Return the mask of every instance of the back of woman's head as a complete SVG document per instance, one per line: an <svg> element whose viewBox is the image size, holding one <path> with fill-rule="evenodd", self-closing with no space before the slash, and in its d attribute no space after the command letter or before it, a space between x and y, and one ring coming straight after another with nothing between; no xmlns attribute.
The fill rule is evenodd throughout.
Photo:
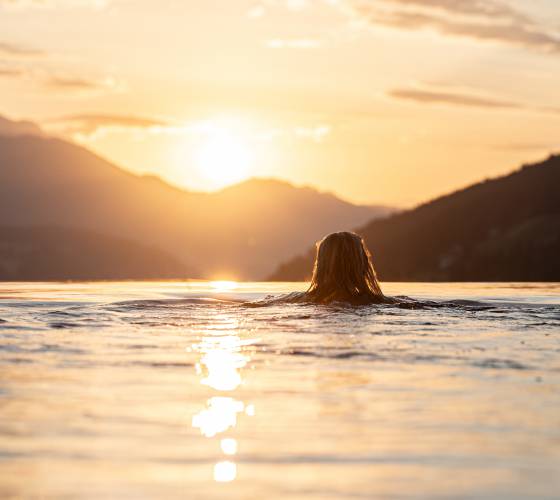
<svg viewBox="0 0 560 500"><path fill-rule="evenodd" d="M382 302L384 297L379 285L371 260L371 256L362 238L357 234L350 232L339 232L330 234L317 243L317 251L312 281L307 294L312 301L322 303L337 301L356 303L363 303Z"/></svg>

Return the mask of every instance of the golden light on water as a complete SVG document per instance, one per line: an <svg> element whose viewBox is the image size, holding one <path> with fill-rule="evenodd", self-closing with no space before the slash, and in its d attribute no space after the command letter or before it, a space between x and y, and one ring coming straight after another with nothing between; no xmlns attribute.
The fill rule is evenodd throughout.
<svg viewBox="0 0 560 500"><path fill-rule="evenodd" d="M219 391L233 391L241 384L242 380L238 369L246 365L247 359L244 355L237 353L233 353L222 350L207 352L200 362L207 368L208 375L200 381L202 384L207 385Z"/></svg>
<svg viewBox="0 0 560 500"><path fill-rule="evenodd" d="M203 354L199 364L199 369L207 375L200 382L218 391L233 391L241 384L242 380L241 375L239 370L247 364L249 357L243 353L241 349L244 344L238 336L234 335L214 335L204 338L202 343L198 347Z"/></svg>
<svg viewBox="0 0 560 500"><path fill-rule="evenodd" d="M218 280L210 282L210 286L215 290L220 291L227 291L236 289L240 286L239 285L236 281L228 280Z"/></svg>
<svg viewBox="0 0 560 500"><path fill-rule="evenodd" d="M230 482L237 478L237 466L230 458L238 453L238 441L234 437L230 437L236 426L240 415L254 416L255 408L253 404L247 404L229 395L243 383L241 370L247 365L250 360L247 350L254 340L242 339L237 333L240 323L226 314L215 318L214 328L208 329L198 344L193 345L193 349L201 353L201 357L197 365L197 373L201 376L200 383L215 393L206 401L206 406L192 417L192 427L200 430L201 434L207 438L213 438L220 434L227 433L231 435L221 437L219 444L223 458L229 457L230 459L219 461L214 465L213 477L216 482ZM214 282L217 288L224 286L223 282ZM236 282L225 282L226 286L231 285L236 286Z"/></svg>
<svg viewBox="0 0 560 500"><path fill-rule="evenodd" d="M221 448L224 454L229 455L235 455L237 452L237 443L236 439L230 438L225 438L221 440Z"/></svg>
<svg viewBox="0 0 560 500"><path fill-rule="evenodd" d="M222 461L215 464L214 469L214 477L215 481L220 482L228 482L232 481L236 478L237 474L237 467L235 463L230 461Z"/></svg>
<svg viewBox="0 0 560 500"><path fill-rule="evenodd" d="M244 404L241 402L229 397L213 397L208 400L207 408L194 415L192 419L192 426L199 429L204 436L208 437L212 437L229 429L235 427L237 420L237 414L244 411Z"/></svg>

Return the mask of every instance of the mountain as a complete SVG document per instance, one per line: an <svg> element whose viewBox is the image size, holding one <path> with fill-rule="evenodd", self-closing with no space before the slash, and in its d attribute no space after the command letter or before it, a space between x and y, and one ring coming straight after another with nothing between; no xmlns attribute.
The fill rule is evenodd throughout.
<svg viewBox="0 0 560 500"><path fill-rule="evenodd" d="M0 116L0 135L9 136L31 135L38 136L42 136L43 132L40 127L33 123L29 121L16 121L8 119L4 117Z"/></svg>
<svg viewBox="0 0 560 500"><path fill-rule="evenodd" d="M30 133L28 122L19 122L20 133L0 134L0 226L21 227L54 227L91 231L111 237L116 237L164 252L188 268L199 270L193 277L210 278L261 279L281 262L307 246L308 241L331 231L356 226L391 210L384 207L368 207L352 205L326 193L321 193L309 188L297 188L287 183L274 180L254 179L215 193L188 192L169 185L157 178L134 175L121 169L78 145L36 133Z"/></svg>
<svg viewBox="0 0 560 500"><path fill-rule="evenodd" d="M560 281L560 163L560 156L552 156L544 162L523 167L510 175L482 182L422 205L410 211L402 212L380 220L373 221L356 231L363 236L373 253L375 266L381 279L387 281ZM301 280L309 278L315 250L311 249L305 254L280 265L270 280Z"/></svg>
<svg viewBox="0 0 560 500"><path fill-rule="evenodd" d="M110 279L159 279L188 277L191 272L181 263L164 252L122 239L99 234L89 231L51 227L0 227L0 280L5 281L28 280L87 280Z"/></svg>

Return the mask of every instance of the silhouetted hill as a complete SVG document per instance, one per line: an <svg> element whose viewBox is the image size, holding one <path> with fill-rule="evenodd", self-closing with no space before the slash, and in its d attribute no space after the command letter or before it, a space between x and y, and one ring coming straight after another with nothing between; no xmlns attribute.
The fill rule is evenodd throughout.
<svg viewBox="0 0 560 500"><path fill-rule="evenodd" d="M54 227L30 227L24 228L0 227L0 280L10 281L21 280L85 280L108 279L144 279L185 278L192 274L179 261L161 251L118 238L110 237L87 231Z"/></svg>
<svg viewBox="0 0 560 500"><path fill-rule="evenodd" d="M0 135L11 136L29 135L42 136L43 133L40 127L33 123L28 121L16 121L8 119L4 117L0 116Z"/></svg>
<svg viewBox="0 0 560 500"><path fill-rule="evenodd" d="M125 239L167 252L187 267L200 270L196 277L211 278L229 276L242 279L261 279L280 262L306 246L310 238L317 238L327 232L365 223L374 216L387 213L387 208L363 207L347 203L331 195L273 180L251 180L216 193L192 193L173 187L158 179L134 175L119 168L80 146L58 139L35 135L0 135L0 225L21 227L46 226L82 229ZM24 122L22 133L29 130L28 123Z"/></svg>
<svg viewBox="0 0 560 500"><path fill-rule="evenodd" d="M422 205L415 209L372 222L357 230L365 239L373 253L375 265L381 279L387 281L560 281L560 163L560 156L552 156L544 162L523 168L507 176L479 183ZM306 254L282 264L272 276L271 280L303 280L309 277L314 256L313 248Z"/></svg>

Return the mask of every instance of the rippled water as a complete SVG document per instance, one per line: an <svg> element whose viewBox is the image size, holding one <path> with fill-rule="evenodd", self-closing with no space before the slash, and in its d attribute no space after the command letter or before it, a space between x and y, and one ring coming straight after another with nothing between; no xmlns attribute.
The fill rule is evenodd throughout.
<svg viewBox="0 0 560 500"><path fill-rule="evenodd" d="M447 302L446 307L407 309L386 305L354 308L290 305L250 308L217 299L254 299L303 287L295 284L153 283L0 284L0 497L45 498L256 498L558 498L560 490L560 284L385 284L386 293Z"/></svg>

